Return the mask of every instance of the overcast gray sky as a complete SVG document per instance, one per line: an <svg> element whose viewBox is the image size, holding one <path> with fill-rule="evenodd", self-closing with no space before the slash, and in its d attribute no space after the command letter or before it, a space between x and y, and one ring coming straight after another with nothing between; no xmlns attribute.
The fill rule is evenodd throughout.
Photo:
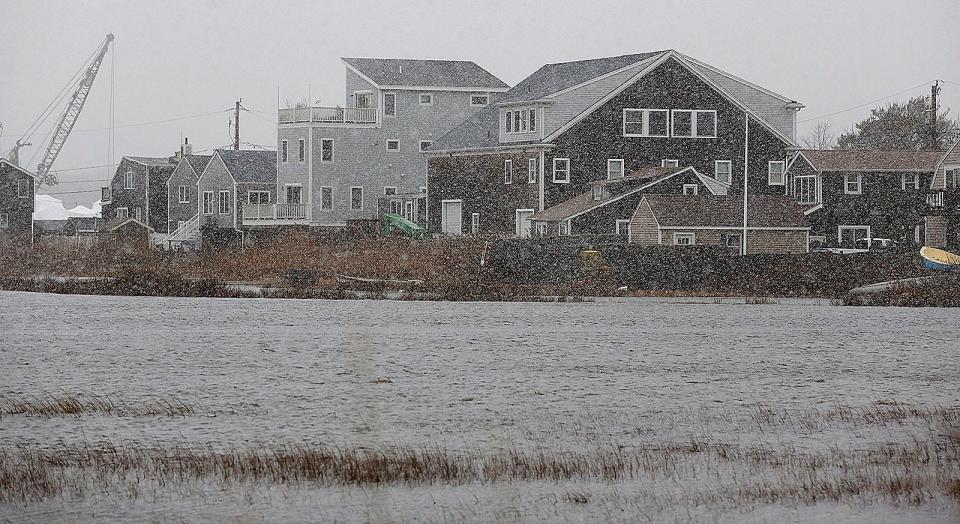
<svg viewBox="0 0 960 524"><path fill-rule="evenodd" d="M401 2L350 2L215 0L169 1L96 1L2 0L3 43L0 47L0 120L4 127L0 151L7 151L109 32L115 33L115 58L108 55L83 112L55 166L62 182L52 193L98 188L113 173L111 168L77 169L117 162L121 155L166 156L176 150L181 136L188 136L197 151L230 144L227 110L239 96L251 111L241 115L241 141L276 147L275 113L279 100L311 97L331 106L343 102L343 56L473 60L512 86L546 63L673 48L803 103L801 135L821 117L910 89L897 97L825 118L838 133L868 114L870 107L927 93L934 78L949 81L942 87L942 105L960 113L960 3L956 1L741 1L703 2L503 1L467 2L408 0ZM109 113L111 62L115 71L115 158L107 158ZM47 137L38 135L20 156L32 170L38 160L27 163ZM99 195L63 193L65 204L88 203ZM50 132L53 118L39 132Z"/></svg>

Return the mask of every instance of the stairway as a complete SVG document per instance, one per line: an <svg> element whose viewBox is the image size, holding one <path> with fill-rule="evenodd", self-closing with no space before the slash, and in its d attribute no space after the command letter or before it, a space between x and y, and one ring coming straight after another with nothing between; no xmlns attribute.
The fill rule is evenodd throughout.
<svg viewBox="0 0 960 524"><path fill-rule="evenodd" d="M185 241L200 241L199 215L196 215L179 227L169 235L163 239L163 247L168 249Z"/></svg>

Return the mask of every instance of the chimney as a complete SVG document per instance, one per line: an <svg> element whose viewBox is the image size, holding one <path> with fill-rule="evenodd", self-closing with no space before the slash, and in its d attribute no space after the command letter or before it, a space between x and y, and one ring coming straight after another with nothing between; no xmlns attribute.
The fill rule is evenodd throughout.
<svg viewBox="0 0 960 524"><path fill-rule="evenodd" d="M192 155L192 146L193 145L189 144L188 138L184 138L184 143L181 147L180 150L181 156Z"/></svg>

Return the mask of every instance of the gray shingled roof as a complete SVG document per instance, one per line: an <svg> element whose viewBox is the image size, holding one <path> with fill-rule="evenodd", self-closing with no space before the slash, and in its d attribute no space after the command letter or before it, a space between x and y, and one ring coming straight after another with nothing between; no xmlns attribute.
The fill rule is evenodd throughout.
<svg viewBox="0 0 960 524"><path fill-rule="evenodd" d="M226 167L237 183L275 183L277 179L276 151L250 150L216 150Z"/></svg>
<svg viewBox="0 0 960 524"><path fill-rule="evenodd" d="M508 85L472 61L365 58L364 58L342 58L343 61L361 72L380 86L452 87L470 87L496 89L508 88Z"/></svg>
<svg viewBox="0 0 960 524"><path fill-rule="evenodd" d="M818 171L925 171L933 172L937 164L943 156L944 151L889 151L867 150L802 150L803 154Z"/></svg>
<svg viewBox="0 0 960 524"><path fill-rule="evenodd" d="M171 157L148 157L126 156L125 158L144 165L154 167L170 167L175 168L176 162L171 160Z"/></svg>
<svg viewBox="0 0 960 524"><path fill-rule="evenodd" d="M183 157L189 164L196 173L198 177L202 174L209 162L213 155L187 155Z"/></svg>
<svg viewBox="0 0 960 524"><path fill-rule="evenodd" d="M658 224L663 227L679 226L694 227L740 227L743 223L743 199L741 195L716 196L712 195L655 195L644 196L657 219ZM750 195L748 199L748 227L780 227L787 228L808 226L801 207L790 197L779 195Z"/></svg>
<svg viewBox="0 0 960 524"><path fill-rule="evenodd" d="M652 52L544 65L499 98L497 103L537 100L551 94L582 83L597 77L642 61L662 53ZM474 114L465 121L434 142L428 150L438 151L492 147L499 146L499 110L496 105L491 105Z"/></svg>

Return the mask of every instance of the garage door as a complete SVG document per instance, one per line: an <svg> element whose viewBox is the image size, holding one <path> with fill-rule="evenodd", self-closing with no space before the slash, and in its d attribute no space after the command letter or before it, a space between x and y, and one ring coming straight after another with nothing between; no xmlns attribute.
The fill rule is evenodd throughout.
<svg viewBox="0 0 960 524"><path fill-rule="evenodd" d="M446 200L442 202L442 232L446 234L455 235L461 235L463 230L462 227L462 200Z"/></svg>

